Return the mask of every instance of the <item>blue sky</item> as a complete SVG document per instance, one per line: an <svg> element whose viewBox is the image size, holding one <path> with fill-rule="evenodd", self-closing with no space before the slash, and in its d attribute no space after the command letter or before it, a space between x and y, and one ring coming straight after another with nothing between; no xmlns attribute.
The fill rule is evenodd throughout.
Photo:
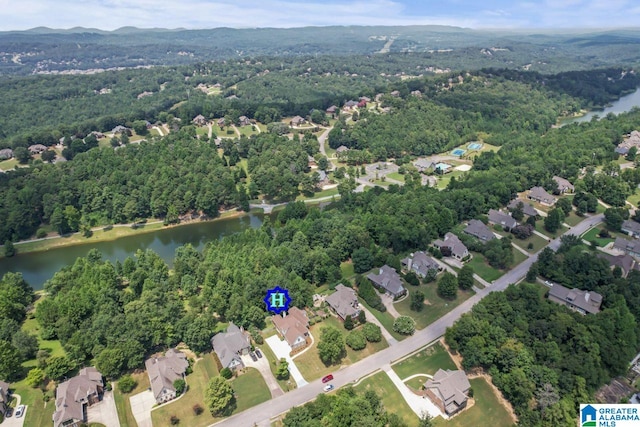
<svg viewBox="0 0 640 427"><path fill-rule="evenodd" d="M480 1L464 0L313 0L294 1L290 0L46 0L0 0L0 30L21 30L39 26L62 28L81 26L110 30L125 26L175 28L211 28L224 26L240 28L253 27L296 27L312 25L393 25L436 24L476 28L539 29L637 27L640 20L640 3L636 0L531 0L525 1L491 0Z"/></svg>

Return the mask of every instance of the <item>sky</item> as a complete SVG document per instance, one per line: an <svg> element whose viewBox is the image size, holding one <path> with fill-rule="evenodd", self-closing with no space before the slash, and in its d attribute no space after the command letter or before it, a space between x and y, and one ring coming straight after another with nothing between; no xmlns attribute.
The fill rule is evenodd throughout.
<svg viewBox="0 0 640 427"><path fill-rule="evenodd" d="M70 28L78 26L111 30L126 26L145 28L182 28L197 29L223 27L241 28L322 26L333 25L450 25L471 28L541 29L638 27L640 20L640 3L636 0L531 0L525 1L501 0L243 0L0 0L0 31L21 30L42 26L53 28Z"/></svg>

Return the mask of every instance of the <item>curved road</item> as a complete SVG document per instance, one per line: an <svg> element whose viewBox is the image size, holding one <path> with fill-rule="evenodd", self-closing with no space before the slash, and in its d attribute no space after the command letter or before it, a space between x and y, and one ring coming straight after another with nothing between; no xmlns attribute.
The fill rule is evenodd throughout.
<svg viewBox="0 0 640 427"><path fill-rule="evenodd" d="M510 284L518 282L523 279L531 265L538 257L539 252L534 254L495 281L493 285L480 291L426 328L416 332L414 335L339 371L335 372L333 384L337 388L353 383L360 378L380 369L384 366L436 340L465 313L470 311L475 304L492 292L505 290ZM323 383L319 380L315 380L304 387L289 392L284 395L253 407L215 424L216 427L269 426L271 418L314 399L319 394L323 393ZM580 235L598 223L602 221L604 215L600 214L588 218L563 234L573 234ZM556 238L547 246L556 251L560 245L560 239Z"/></svg>

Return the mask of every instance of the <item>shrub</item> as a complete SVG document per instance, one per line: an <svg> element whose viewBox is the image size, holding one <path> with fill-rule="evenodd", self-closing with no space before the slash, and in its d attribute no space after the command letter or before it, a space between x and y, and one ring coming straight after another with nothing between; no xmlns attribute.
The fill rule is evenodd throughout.
<svg viewBox="0 0 640 427"><path fill-rule="evenodd" d="M415 331L415 323L414 319L408 316L399 316L394 322L393 326L393 330L401 334L406 335L412 335Z"/></svg>
<svg viewBox="0 0 640 427"><path fill-rule="evenodd" d="M173 415L170 417L170 421L171 425L178 425L180 422L179 418L175 415Z"/></svg>
<svg viewBox="0 0 640 427"><path fill-rule="evenodd" d="M362 327L362 331L367 341L372 342L380 342L382 338L381 330L380 327L372 323L367 323Z"/></svg>
<svg viewBox="0 0 640 427"><path fill-rule="evenodd" d="M176 379L173 383L173 385L176 390L176 394L179 395L183 394L186 389L186 384L185 380L180 378L181 379Z"/></svg>
<svg viewBox="0 0 640 427"><path fill-rule="evenodd" d="M409 271L404 277L405 281L411 285L415 286L419 286L420 282L418 277L413 271Z"/></svg>
<svg viewBox="0 0 640 427"><path fill-rule="evenodd" d="M201 405L197 404L195 404L192 409L193 409L193 414L197 416L203 413L204 411L203 407Z"/></svg>
<svg viewBox="0 0 640 427"><path fill-rule="evenodd" d="M135 380L129 375L124 375L118 382L118 388L121 392L125 394L129 393L135 388L137 384Z"/></svg>
<svg viewBox="0 0 640 427"><path fill-rule="evenodd" d="M38 229L36 233L36 237L40 239L41 238L43 238L47 236L47 232L43 229Z"/></svg>
<svg viewBox="0 0 640 427"><path fill-rule="evenodd" d="M346 340L346 344L354 350L360 350L365 349L367 341L363 332L356 330L357 331L352 331L347 335Z"/></svg>
<svg viewBox="0 0 640 427"><path fill-rule="evenodd" d="M415 291L411 293L411 298L410 309L413 311L420 312L424 308L424 304L425 294L422 292L418 290Z"/></svg>
<svg viewBox="0 0 640 427"><path fill-rule="evenodd" d="M222 368L224 369L220 370L220 374L223 378L228 379L230 379L233 375L232 371L228 368Z"/></svg>
<svg viewBox="0 0 640 427"><path fill-rule="evenodd" d="M343 325L345 329L350 330L351 330L354 328L354 324L353 320L351 316L347 316L347 317L344 321Z"/></svg>

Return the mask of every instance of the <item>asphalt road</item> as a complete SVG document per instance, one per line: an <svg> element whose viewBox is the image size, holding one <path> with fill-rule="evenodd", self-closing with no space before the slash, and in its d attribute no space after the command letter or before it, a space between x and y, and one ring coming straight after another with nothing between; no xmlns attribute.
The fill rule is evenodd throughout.
<svg viewBox="0 0 640 427"><path fill-rule="evenodd" d="M471 310L474 305L491 292L504 291L510 284L518 282L524 278L532 263L536 261L538 257L537 252L518 265L494 282L492 286L482 290L424 329L417 331L414 335L339 371L334 372L334 379L332 383L337 388L355 382L359 379L404 356L440 338L450 326L465 313ZM270 425L268 420L294 407L314 399L317 395L323 393L323 385L320 380L315 380L302 388L291 391L282 396L268 401L244 411L215 424L216 427L225 426L233 427L263 425ZM565 233L580 235L598 223L602 221L604 215L600 214L586 219ZM548 246L555 251L560 245L559 238L550 242Z"/></svg>

